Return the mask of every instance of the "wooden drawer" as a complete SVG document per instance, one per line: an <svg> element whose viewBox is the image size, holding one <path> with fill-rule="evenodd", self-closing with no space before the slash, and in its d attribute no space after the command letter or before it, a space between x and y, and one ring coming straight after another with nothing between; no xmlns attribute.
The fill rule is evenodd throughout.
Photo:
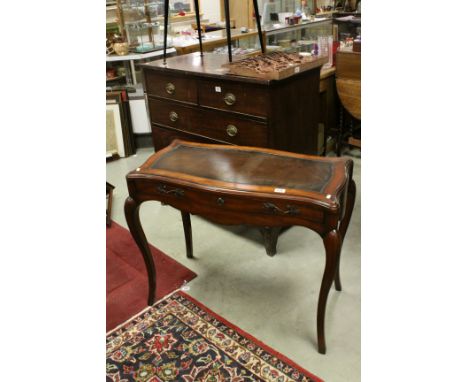
<svg viewBox="0 0 468 382"><path fill-rule="evenodd" d="M204 110L186 106L175 103L157 99L149 99L148 101L152 123L179 130L183 132L195 134L218 141L238 145L248 145L262 147L267 147L268 143L267 124L261 122L255 121L219 111Z"/></svg>
<svg viewBox="0 0 468 382"><path fill-rule="evenodd" d="M181 130L191 129L197 110L177 103L156 99L148 99L148 103L151 121L153 123L162 125Z"/></svg>
<svg viewBox="0 0 468 382"><path fill-rule="evenodd" d="M197 85L196 80L190 78L173 76L146 70L145 73L146 91L148 95L166 98L174 100L187 102L195 104L197 103Z"/></svg>
<svg viewBox="0 0 468 382"><path fill-rule="evenodd" d="M205 106L257 116L264 117L268 116L268 93L266 88L247 84L243 84L211 80L200 80L198 84L199 105Z"/></svg>
<svg viewBox="0 0 468 382"><path fill-rule="evenodd" d="M253 192L243 197L226 190L210 190L206 188L199 188L195 186L181 185L169 180L163 180L157 181L145 179L135 180L135 187L140 198L151 201L157 193L157 199L178 209L187 210L191 213L206 216L214 215L221 221L238 224L243 223L271 225L273 215L278 225L292 223L297 224L299 220L320 223L324 220L324 212L319 207L305 204L265 197L256 197Z"/></svg>
<svg viewBox="0 0 468 382"><path fill-rule="evenodd" d="M153 124L151 128L152 130L152 134L153 144L156 151L160 150L164 148L170 144L174 139L179 139L189 141L204 143L219 143L216 141L194 135L188 134L177 130L167 129L157 126Z"/></svg>
<svg viewBox="0 0 468 382"><path fill-rule="evenodd" d="M200 110L196 116L195 122L187 131L202 135L216 140L237 145L247 145L261 147L268 147L268 136L266 123L251 120L236 116L229 113L223 113L218 111Z"/></svg>

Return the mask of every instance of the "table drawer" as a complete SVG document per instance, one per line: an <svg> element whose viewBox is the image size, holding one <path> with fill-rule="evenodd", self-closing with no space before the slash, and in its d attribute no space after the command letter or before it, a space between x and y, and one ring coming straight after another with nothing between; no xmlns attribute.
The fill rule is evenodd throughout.
<svg viewBox="0 0 468 382"><path fill-rule="evenodd" d="M170 180L147 180L142 179L135 182L135 186L139 196L144 200L151 200L156 199L182 210L208 217L215 216L226 223L240 224L244 223L256 225L278 225L292 223L292 220L306 220L310 222L321 223L324 219L324 212L318 207L292 201L271 199L267 197L263 198L252 193L248 196L242 197L234 194L230 194L228 190L211 190L198 188L191 186L180 185Z"/></svg>
<svg viewBox="0 0 468 382"><path fill-rule="evenodd" d="M196 80L190 78L173 76L159 73L147 70L145 73L146 91L148 95L150 95L181 101L197 104L197 85Z"/></svg>
<svg viewBox="0 0 468 382"><path fill-rule="evenodd" d="M304 219L315 222L322 222L324 218L323 211L313 207L285 200L273 200L257 197L252 194L247 197L243 197L220 192L209 193L205 192L200 192L196 199L208 210L218 214L255 216L267 224L267 221L283 221L287 219Z"/></svg>
<svg viewBox="0 0 468 382"><path fill-rule="evenodd" d="M148 102L150 111L151 119L153 123L185 132L198 135L218 141L239 145L245 145L263 147L268 147L268 140L267 127L266 123L256 121L240 117L233 114L190 107L171 102L155 99L149 99Z"/></svg>
<svg viewBox="0 0 468 382"><path fill-rule="evenodd" d="M262 117L268 116L268 93L266 88L252 85L227 82L210 80L200 80L198 84L198 92L200 105Z"/></svg>

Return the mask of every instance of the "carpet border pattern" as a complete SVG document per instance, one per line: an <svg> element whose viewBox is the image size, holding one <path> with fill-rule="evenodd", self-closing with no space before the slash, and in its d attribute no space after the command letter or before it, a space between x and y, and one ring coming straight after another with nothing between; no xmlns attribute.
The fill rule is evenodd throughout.
<svg viewBox="0 0 468 382"><path fill-rule="evenodd" d="M321 379L302 368L284 356L227 321L182 291L175 292L161 300L151 307L145 309L136 316L107 334L107 354L108 358L123 345L140 334L142 329L151 327L159 320L169 315L175 316L194 331L202 336L231 358L240 364L257 377L259 381L278 382L323 382ZM107 376L113 381L120 381L120 373L108 372Z"/></svg>

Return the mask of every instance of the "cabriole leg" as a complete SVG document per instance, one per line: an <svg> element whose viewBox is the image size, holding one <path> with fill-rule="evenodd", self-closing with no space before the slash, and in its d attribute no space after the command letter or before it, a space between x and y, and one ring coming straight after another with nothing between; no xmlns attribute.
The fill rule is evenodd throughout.
<svg viewBox="0 0 468 382"><path fill-rule="evenodd" d="M348 228L351 216L354 208L356 193L356 186L354 180L351 180L349 186L346 205L346 210L343 219L340 223L338 232L339 232L341 239L342 244L345 238L346 233ZM340 264L341 250L337 262L337 266L335 278L335 289L341 292L342 288L340 277Z"/></svg>
<svg viewBox="0 0 468 382"><path fill-rule="evenodd" d="M319 353L324 354L326 353L326 347L324 325L326 306L329 291L335 277L337 264L338 263L339 253L341 249L341 238L336 229L326 234L323 239L326 252L326 263L323 277L320 290L317 315L317 325L318 347Z"/></svg>
<svg viewBox="0 0 468 382"><path fill-rule="evenodd" d="M153 305L155 301L156 285L156 270L150 248L140 222L139 211L140 204L130 197L127 197L125 204L125 213L127 224L131 233L143 256L148 275L148 287L149 291L148 296L148 305Z"/></svg>

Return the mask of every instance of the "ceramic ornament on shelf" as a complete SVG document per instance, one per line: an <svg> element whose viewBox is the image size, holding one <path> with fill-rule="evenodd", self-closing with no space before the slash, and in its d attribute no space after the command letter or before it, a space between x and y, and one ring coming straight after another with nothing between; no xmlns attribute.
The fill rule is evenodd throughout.
<svg viewBox="0 0 468 382"><path fill-rule="evenodd" d="M128 54L129 50L128 43L124 42L119 42L121 43L114 43L113 46L115 53L120 56Z"/></svg>

